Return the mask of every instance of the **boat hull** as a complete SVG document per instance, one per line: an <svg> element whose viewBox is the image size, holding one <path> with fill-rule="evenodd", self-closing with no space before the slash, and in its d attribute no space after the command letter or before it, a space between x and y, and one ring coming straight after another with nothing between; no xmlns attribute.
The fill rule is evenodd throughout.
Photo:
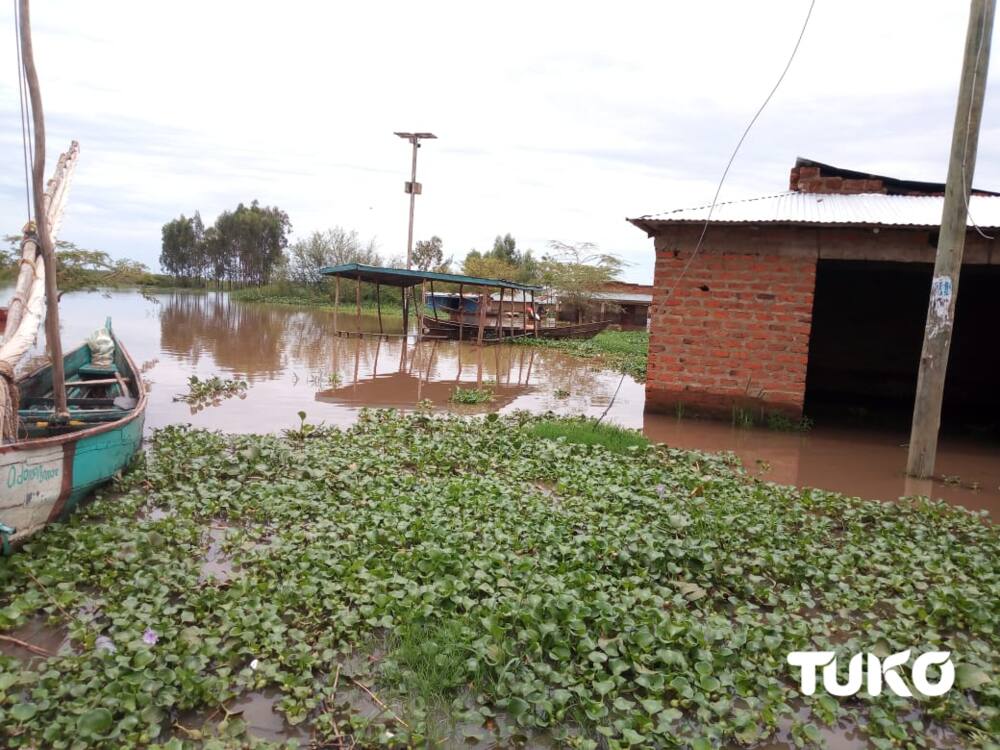
<svg viewBox="0 0 1000 750"><path fill-rule="evenodd" d="M111 479L126 466L141 446L145 414L141 412L125 423L76 440L53 445L41 445L44 441L31 441L13 446L13 450L0 454L0 521L16 530L9 540L16 545L50 523L65 519L92 490Z"/></svg>
<svg viewBox="0 0 1000 750"><path fill-rule="evenodd" d="M476 342L478 334L478 325L451 320L437 319L424 315L421 319L421 328L424 335L441 338L458 339L460 329L462 340ZM611 321L606 320L594 322L538 329L538 336L542 338L575 338L582 339L589 338L604 330L610 325ZM526 334L522 327L503 326L502 331L502 340L495 325L483 328L484 342L495 343L512 337L535 336L535 331L530 327Z"/></svg>

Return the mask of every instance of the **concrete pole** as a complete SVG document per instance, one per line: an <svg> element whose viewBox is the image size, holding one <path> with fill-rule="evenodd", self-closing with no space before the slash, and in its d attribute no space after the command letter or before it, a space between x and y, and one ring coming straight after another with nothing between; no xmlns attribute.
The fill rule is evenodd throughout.
<svg viewBox="0 0 1000 750"><path fill-rule="evenodd" d="M419 144L418 136L414 135L410 138L412 145L412 157L410 191L406 267L409 271L412 267L412 256L414 221L416 185L417 156ZM404 336L408 333L405 326L408 320L409 300L407 293L407 287L402 287L403 297ZM412 295L414 288L409 289Z"/></svg>
<svg viewBox="0 0 1000 750"><path fill-rule="evenodd" d="M995 4L995 0L972 0L971 4L946 186L945 198L918 377L906 473L917 478L929 478L934 472L943 396L967 226L968 200L972 185L987 78Z"/></svg>
<svg viewBox="0 0 1000 750"><path fill-rule="evenodd" d="M412 149L411 186L410 196L409 215L407 249L407 269L412 269L412 257L413 235L416 188L417 158L419 143L419 139L415 136L411 137Z"/></svg>

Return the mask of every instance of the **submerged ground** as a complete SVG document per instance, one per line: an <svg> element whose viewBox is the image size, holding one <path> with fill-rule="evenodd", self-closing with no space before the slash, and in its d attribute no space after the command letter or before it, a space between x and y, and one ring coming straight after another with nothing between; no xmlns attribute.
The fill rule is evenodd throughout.
<svg viewBox="0 0 1000 750"><path fill-rule="evenodd" d="M872 747L977 746L1000 734L1000 692L993 671L1000 648L1000 531L980 517L943 504L873 502L761 483L720 457L656 447L569 444L521 414L473 420L367 411L346 431L304 428L284 436L231 436L172 426L157 433L148 458L118 489L0 564L0 633L25 633L28 624L68 628L68 641L52 656L0 656L0 734L8 747L245 746L262 736L324 747L517 745L698 748L752 746L772 737L808 745L858 727ZM957 686L941 698L800 696L786 655L795 650L891 652L949 650L957 666ZM263 695L288 722L277 731L260 733L246 708Z"/></svg>

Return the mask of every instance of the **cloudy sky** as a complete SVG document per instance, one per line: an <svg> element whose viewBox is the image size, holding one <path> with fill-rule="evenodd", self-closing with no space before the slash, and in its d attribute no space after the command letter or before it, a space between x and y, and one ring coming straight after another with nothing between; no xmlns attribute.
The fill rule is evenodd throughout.
<svg viewBox="0 0 1000 750"><path fill-rule="evenodd" d="M34 0L34 37L49 131L49 165L74 137L83 149L61 238L157 267L162 223L198 209L209 223L220 211L252 198L288 211L296 237L338 224L376 238L385 257L405 255L409 145L392 135L395 130L430 130L440 137L420 150L416 237L442 236L447 253L460 258L471 248L488 249L495 234L511 232L521 246L543 251L548 240L590 241L629 260L627 279L651 280L652 244L625 217L708 203L733 145L781 71L805 17L809 0L604 2L330 2ZM790 75L748 138L723 189L722 200L771 194L787 188L788 171L797 155L852 168L920 180L944 180L967 15L965 0L819 0ZM6 2L0 66L0 206L9 232L19 229L25 216L12 5ZM1000 97L988 93L975 183L1000 189Z"/></svg>

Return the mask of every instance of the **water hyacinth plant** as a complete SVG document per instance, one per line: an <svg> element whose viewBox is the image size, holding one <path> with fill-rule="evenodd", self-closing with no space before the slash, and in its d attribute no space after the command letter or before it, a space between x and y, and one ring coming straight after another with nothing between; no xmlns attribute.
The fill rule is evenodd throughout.
<svg viewBox="0 0 1000 750"><path fill-rule="evenodd" d="M472 739L484 746L538 742L581 748L752 746L776 738L803 746L822 746L824 733L855 726L874 748L920 747L941 739L959 747L984 745L999 734L1000 692L993 669L1000 646L1000 532L978 515L929 501L882 503L765 483L741 471L731 458L636 444L618 451L535 433L536 418L520 414L471 419L366 411L352 429L328 429L316 437L231 435L173 426L157 432L148 459L124 479L118 496L98 499L67 523L49 528L0 565L0 632L11 634L39 615L69 630L70 646L45 658L0 657L0 745L7 747L82 747L235 748L251 746L259 734L240 709L251 696L272 696L283 735L317 747L421 747ZM950 650L957 667L957 686L940 698L802 696L785 656L795 650L836 650L841 664L860 651L892 652ZM208 558L230 571L222 579L202 576Z"/></svg>
<svg viewBox="0 0 1000 750"><path fill-rule="evenodd" d="M493 390L488 387L480 387L464 388L460 386L456 386L453 390L450 399L451 402L459 404L477 404L486 403L493 400L494 396Z"/></svg>
<svg viewBox="0 0 1000 750"><path fill-rule="evenodd" d="M226 379L221 378L217 375L203 380L194 374L188 377L188 393L175 396L173 401L181 401L189 404L194 408L199 408L210 404L217 405L223 400L236 396L244 398L248 385L246 381L234 376Z"/></svg>

